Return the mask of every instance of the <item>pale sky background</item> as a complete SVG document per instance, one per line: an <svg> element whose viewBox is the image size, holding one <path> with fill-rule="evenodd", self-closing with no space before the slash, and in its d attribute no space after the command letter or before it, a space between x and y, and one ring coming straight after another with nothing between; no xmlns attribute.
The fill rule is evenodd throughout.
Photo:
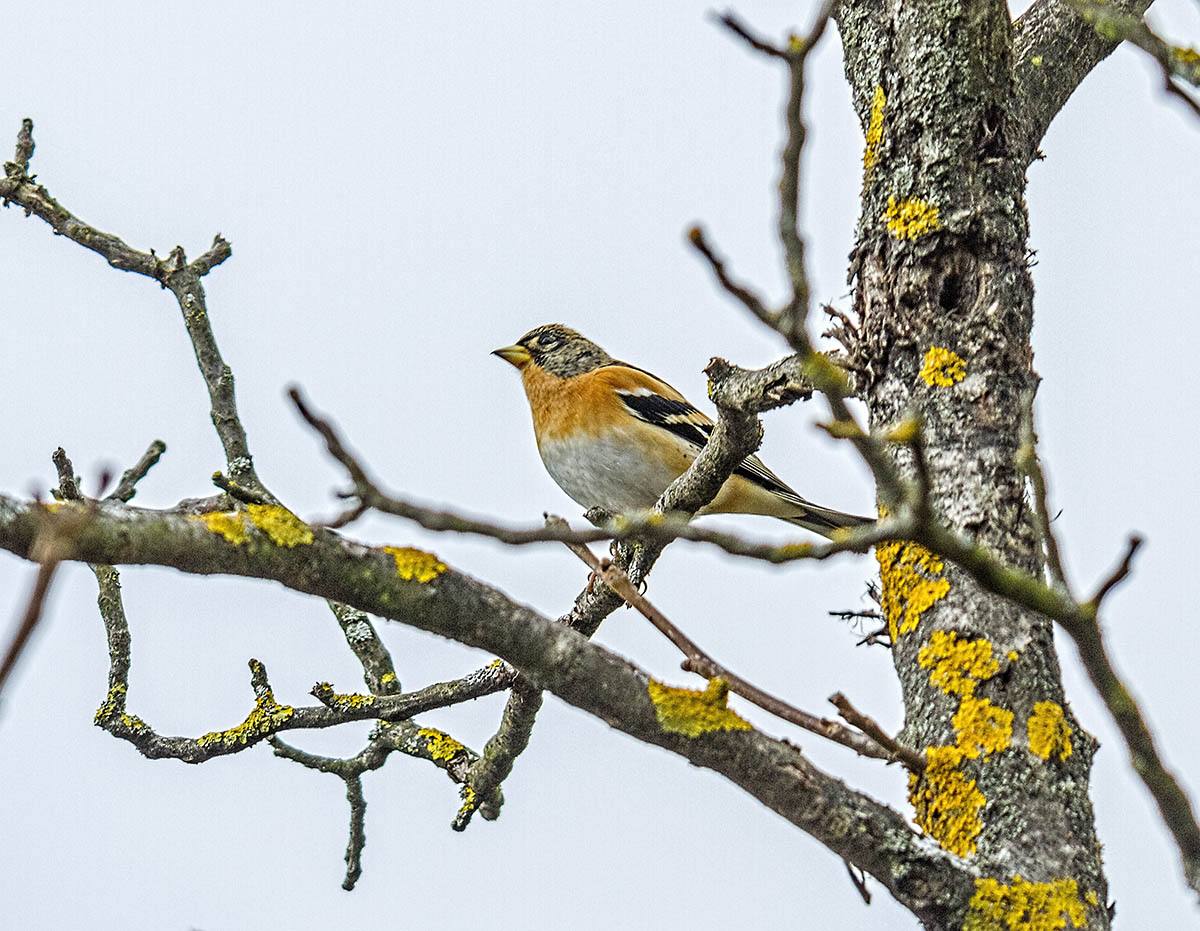
<svg viewBox="0 0 1200 931"><path fill-rule="evenodd" d="M205 280L218 342L236 374L242 414L263 480L303 517L330 515L342 477L284 400L284 386L298 381L394 490L527 525L545 510L580 516L540 467L518 377L488 352L542 322L563 321L702 401L709 356L757 367L781 355L784 347L717 292L682 236L699 219L742 277L783 293L773 229L783 74L712 24L707 3L348 5L215 3L167 6L43 2L23 8L0 103L0 153L10 156L21 116L36 120L33 170L69 210L140 248L204 250L217 230L232 240L234 257ZM550 698L506 788L503 818L452 834L457 789L430 765L398 756L366 779L368 841L358 890L341 891L347 810L341 782L274 758L266 746L199 766L149 761L91 724L106 689L107 658L91 573L64 567L43 622L0 707L0 901L9 928L232 929L488 923L493 929L651 927L917 928L879 885L865 907L836 857L729 784ZM1097 69L1056 120L1030 173L1040 431L1068 567L1082 592L1108 572L1131 530L1148 536L1134 576L1105 604L1110 651L1139 694L1166 757L1196 798L1200 777L1195 705L1194 529L1197 525L1197 174L1200 122L1163 94L1153 66L1124 49ZM223 465L201 381L173 298L11 210L0 213L0 304L5 315L0 489L20 495L55 484L50 451L63 444L91 488L104 467L124 469L158 436L169 446L134 503L161 507L211 492L207 476ZM280 702L309 704L313 681L361 689L361 673L324 604L266 584L131 568L122 574L134 655L129 708L163 733L193 735L239 723L252 705L246 660L264 660ZM818 714L836 689L895 731L902 713L890 659L825 612L860 607L877 565L869 557L777 570L676 544L651 575L649 597L704 646L744 676ZM1062 654L1068 695L1079 718L1102 742L1091 789L1120 928L1197 926L1173 847L1067 643ZM861 145L832 32L812 61L804 209L815 298L850 307L844 272L857 216ZM515 550L373 518L348 531L366 540L417 545L555 617L585 582L585 569L560 546ZM814 430L817 403L768 414L763 459L811 500L849 510L871 509L871 483L852 453ZM379 624L408 688L467 672L491 657L389 622ZM903 776L749 709L749 718L799 743L819 765L905 811ZM618 612L597 639L670 682L686 682L674 650L635 613ZM503 696L421 718L480 749L498 722ZM810 4L739 0L736 11L768 36L808 25ZM20 615L35 568L0 554L0 633ZM1197 5L1174 0L1153 15L1179 40L1200 41ZM317 753L355 753L368 727L288 738ZM752 534L790 536L784 526L750 518L716 522Z"/></svg>

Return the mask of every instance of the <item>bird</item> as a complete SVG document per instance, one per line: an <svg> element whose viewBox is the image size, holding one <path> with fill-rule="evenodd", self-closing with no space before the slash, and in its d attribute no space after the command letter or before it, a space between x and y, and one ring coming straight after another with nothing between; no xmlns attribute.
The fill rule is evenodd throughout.
<svg viewBox="0 0 1200 931"><path fill-rule="evenodd" d="M538 450L546 469L563 491L585 508L600 507L616 513L652 508L668 485L688 468L708 440L715 423L663 380L642 368L612 358L605 350L576 331L560 324L547 324L532 329L513 344L491 352L519 370L530 408ZM836 530L868 525L874 521L814 504L804 499L754 456L742 460L713 501L697 513L731 513L773 516L831 539Z"/></svg>

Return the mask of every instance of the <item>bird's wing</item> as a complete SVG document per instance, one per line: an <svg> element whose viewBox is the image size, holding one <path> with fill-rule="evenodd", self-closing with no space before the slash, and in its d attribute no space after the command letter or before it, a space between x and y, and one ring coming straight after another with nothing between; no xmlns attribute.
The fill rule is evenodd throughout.
<svg viewBox="0 0 1200 931"><path fill-rule="evenodd" d="M651 374L633 366L619 363L611 367L624 370L615 374L629 387L617 387L616 392L629 412L642 421L668 431L694 448L697 454L706 443L714 427L712 419L696 408L672 387ZM743 460L733 472L764 489L800 505L809 504L765 466L758 457L752 455Z"/></svg>

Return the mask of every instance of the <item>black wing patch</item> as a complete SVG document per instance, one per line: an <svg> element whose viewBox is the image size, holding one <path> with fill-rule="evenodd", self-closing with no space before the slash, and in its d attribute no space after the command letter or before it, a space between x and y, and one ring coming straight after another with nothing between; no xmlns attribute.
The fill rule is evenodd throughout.
<svg viewBox="0 0 1200 931"><path fill-rule="evenodd" d="M705 446L714 426L690 403L667 398L657 394L646 394L618 391L623 402L635 416L650 424L664 428L699 449ZM768 490L799 503L803 501L795 492L775 476L753 457L748 457L733 472Z"/></svg>
<svg viewBox="0 0 1200 931"><path fill-rule="evenodd" d="M634 415L647 423L664 428L698 448L703 448L713 428L693 405L687 402L674 400L652 393L647 394L619 391L621 399Z"/></svg>

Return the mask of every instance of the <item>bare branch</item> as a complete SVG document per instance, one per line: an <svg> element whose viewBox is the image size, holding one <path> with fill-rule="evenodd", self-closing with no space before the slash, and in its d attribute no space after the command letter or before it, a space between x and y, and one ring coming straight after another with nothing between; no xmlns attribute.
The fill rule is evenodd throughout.
<svg viewBox="0 0 1200 931"><path fill-rule="evenodd" d="M1037 437L1034 429L1033 416L1034 394L1028 391L1022 403L1021 444L1016 457L1016 465L1026 476L1033 491L1035 528L1043 548L1046 564L1052 584L1059 586L1068 596L1073 597L1062 563L1057 539L1053 531L1048 500L1047 483L1037 452Z"/></svg>
<svg viewBox="0 0 1200 931"><path fill-rule="evenodd" d="M841 692L837 692L828 700L839 710L839 715L881 747L888 755L889 759L902 761L908 770L916 772L923 771L925 767L925 758L915 751L898 743L896 739L887 734L873 719L858 711Z"/></svg>
<svg viewBox="0 0 1200 931"><path fill-rule="evenodd" d="M773 329L778 329L778 312L769 309L761 298L747 286L737 281L729 275L725 262L708 242L703 229L699 226L694 226L688 233L688 240L707 261L713 274L724 289L741 303L759 320Z"/></svg>
<svg viewBox="0 0 1200 931"><path fill-rule="evenodd" d="M718 727L697 737L679 731L671 717L661 718L646 674L624 659L588 641L574 631L508 599L504 594L445 565L430 554L407 550L400 565L392 552L364 546L327 531L314 531L311 542L289 546L272 542L266 532L246 525L246 538L236 545L199 517L101 502L73 538L73 559L109 564L157 564L203 574L219 573L276 580L290 588L351 605L376 616L394 618L501 656L523 672L536 688L549 690L620 729L726 775L776 811L870 873L919 916L963 906L973 891L973 878L952 856L921 839L900 814L852 790L814 767L795 748L751 729ZM381 730L374 747L425 755L460 783L477 757L446 744L444 736L405 721ZM273 728L289 709L271 699L264 676L255 675L256 711L240 727L207 737L212 744L246 743ZM0 494L0 546L29 559L36 530L35 506L19 504ZM712 702L720 696L697 692L693 701ZM904 882L912 870L920 870L922 884ZM852 832L838 828L848 822L858 825ZM889 843L881 846L872 839L887 836ZM289 724L302 709L291 709Z"/></svg>
<svg viewBox="0 0 1200 931"><path fill-rule="evenodd" d="M156 439L150 445L137 463L123 473L116 487L110 494L106 496L108 500L117 500L123 502L128 502L136 495L136 484L142 480L166 450L166 445L163 441Z"/></svg>
<svg viewBox="0 0 1200 931"><path fill-rule="evenodd" d="M513 683L500 726L495 734L488 742L481 756L470 768L464 781L464 803L451 826L457 831L465 830L477 808L488 821L498 817L502 798L495 798L498 788L511 772L516 759L527 747L538 710L542 703L542 692L523 677L518 677Z"/></svg>
<svg viewBox="0 0 1200 931"><path fill-rule="evenodd" d="M348 891L353 889L362 873L361 856L365 843L365 814L367 805L363 792L361 775L345 777L347 799L350 809L350 818L347 847L344 858L347 866L346 874L341 887Z"/></svg>
<svg viewBox="0 0 1200 931"><path fill-rule="evenodd" d="M881 752L877 741L863 739L862 735L849 731L834 721L809 714L760 689L724 667L706 653L653 605L631 582L623 570L609 562L600 560L584 546L568 544L569 548L601 579L664 634L686 656L681 668L710 680L719 679L727 683L730 690L781 719L847 747L864 756L893 761L900 760L917 771L924 770L924 760L920 755L900 747L894 741Z"/></svg>
<svg viewBox="0 0 1200 931"><path fill-rule="evenodd" d="M209 250L190 265L181 246L176 246L164 260L152 251L141 252L131 247L118 237L98 230L80 220L50 196L48 191L28 174L28 161L33 151L32 121L24 120L18 139L16 161L5 163L6 178L0 180L0 202L17 204L25 209L27 215L36 215L50 225L54 231L101 255L112 267L150 277L172 292L177 300L202 374L210 395L212 421L224 448L227 468L232 479L245 486L267 493L254 470L244 430L237 412L232 374L220 355L209 320L201 278L231 255L231 246L218 234Z"/></svg>
<svg viewBox="0 0 1200 931"><path fill-rule="evenodd" d="M1120 44L1115 38L1102 35L1082 18L1070 5L1059 0L1036 0L1013 25L1014 45L1012 60L1014 79L1014 101L1012 111L1014 151L1028 163L1035 158L1040 143L1050 123L1091 70ZM1152 0L1114 0L1113 6L1132 16L1140 17L1151 5Z"/></svg>
<svg viewBox="0 0 1200 931"><path fill-rule="evenodd" d="M1132 535L1128 540L1126 552L1121 562L1113 572L1100 585L1095 595L1081 606L1085 613L1089 613L1094 617L1099 611L1101 604L1108 594L1119 584L1127 578L1131 571L1133 559L1144 541L1140 536Z"/></svg>
<svg viewBox="0 0 1200 931"><path fill-rule="evenodd" d="M61 542L55 542L51 538L39 537L33 557L39 564L37 573L21 619L0 663L0 694L41 618L47 594L58 567L65 555L60 552Z"/></svg>
<svg viewBox="0 0 1200 931"><path fill-rule="evenodd" d="M1196 116L1200 116L1200 103L1175 84L1175 78L1200 88L1200 55L1193 49L1173 46L1152 31L1140 14L1123 11L1119 6L1094 0L1069 0L1070 4L1101 37L1109 41L1126 41L1142 50L1158 64L1166 91L1181 100Z"/></svg>
<svg viewBox="0 0 1200 931"><path fill-rule="evenodd" d="M693 244L706 258L724 287L745 304L757 318L783 335L794 349L802 353L811 352L811 346L806 327L810 298L810 291L805 264L805 242L799 230L800 195L800 164L807 133L802 110L805 81L804 73L807 57L824 33L836 3L828 0L820 8L813 26L805 37L791 36L787 48L778 48L756 37L730 13L718 20L758 51L785 62L789 67L790 89L785 111L787 134L781 162L778 232L784 250L787 273L792 287L792 296L787 305L777 312L770 311L743 286L734 285L725 275L723 265L708 246L700 229L695 227L690 235Z"/></svg>

